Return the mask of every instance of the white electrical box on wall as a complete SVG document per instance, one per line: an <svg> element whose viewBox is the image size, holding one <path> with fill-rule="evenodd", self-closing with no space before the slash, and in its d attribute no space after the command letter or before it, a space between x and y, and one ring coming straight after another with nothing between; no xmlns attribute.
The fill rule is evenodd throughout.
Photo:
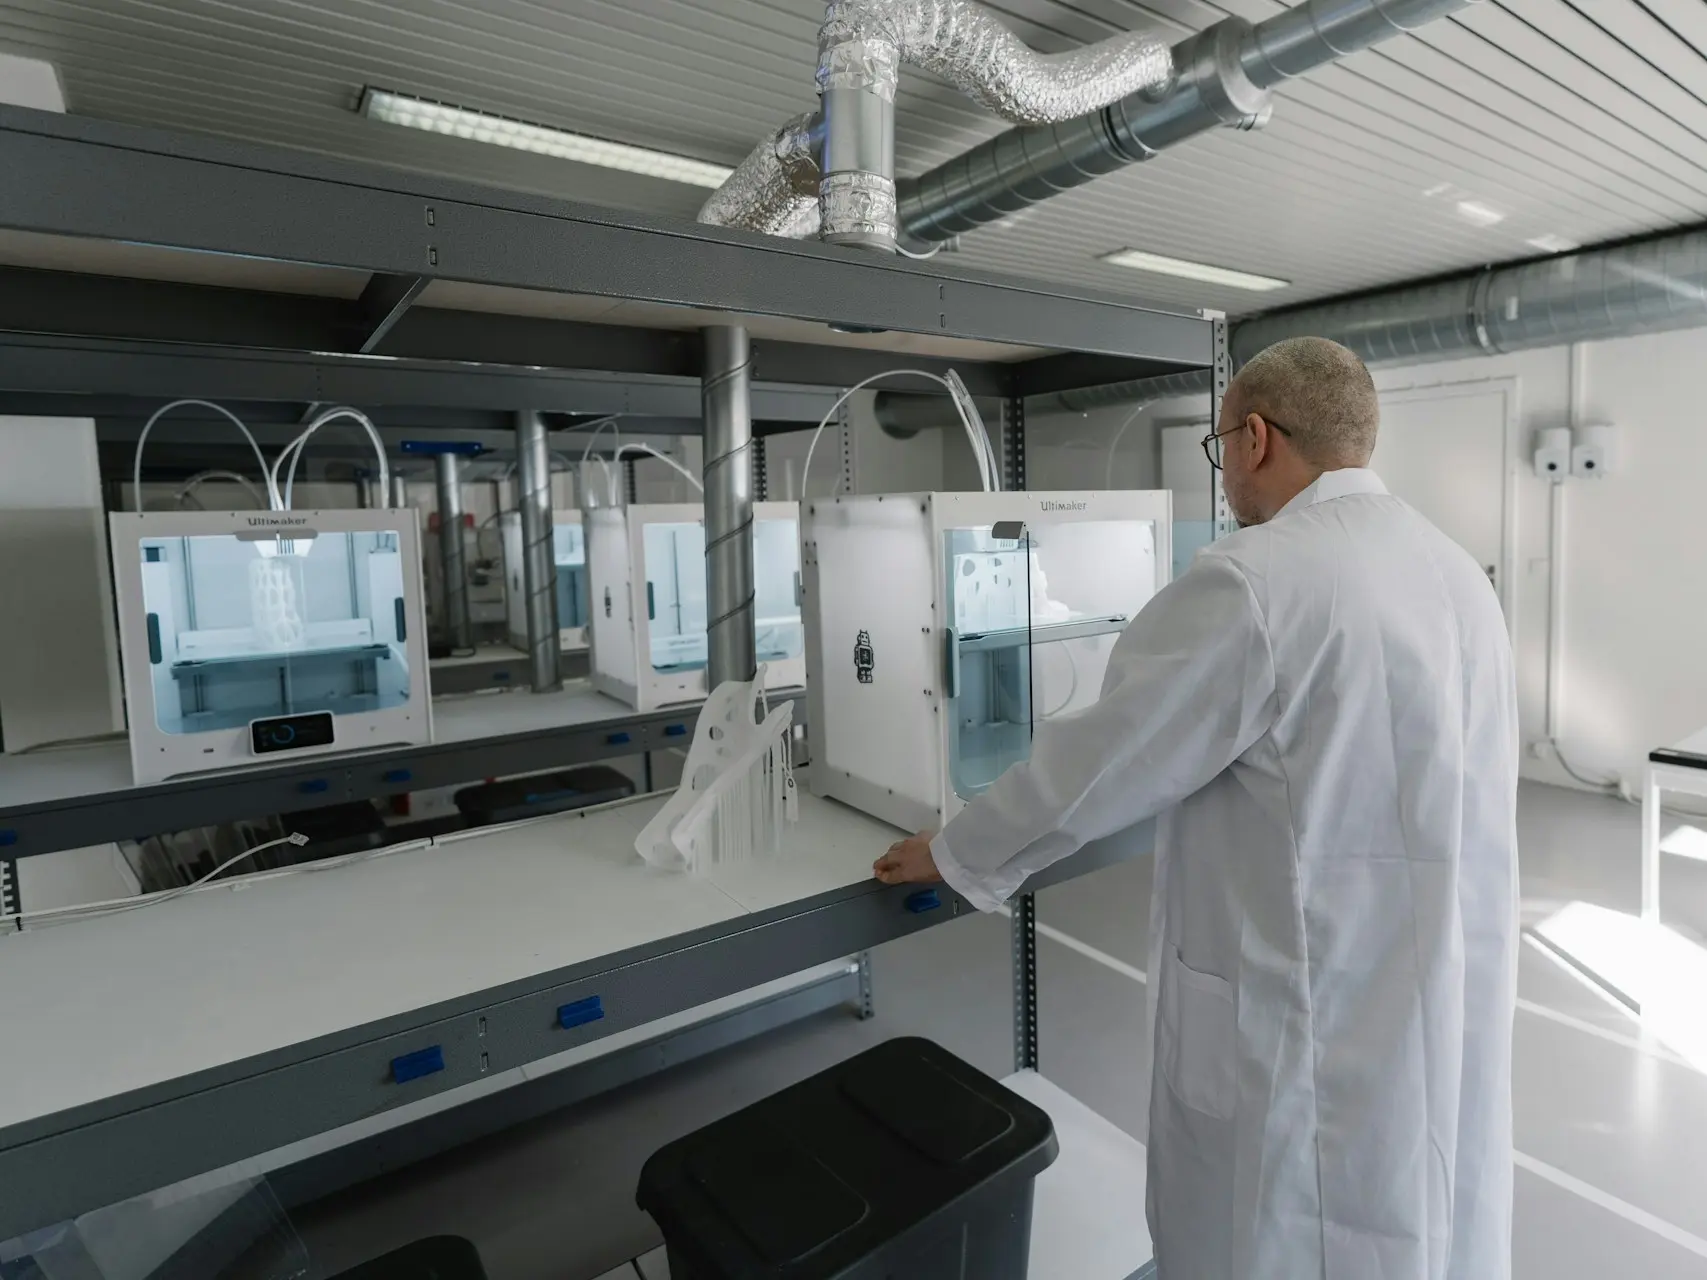
<svg viewBox="0 0 1707 1280"><path fill-rule="evenodd" d="M1570 428L1545 428L1537 432L1533 463L1536 474L1541 478L1559 482L1571 474L1573 437Z"/></svg>
<svg viewBox="0 0 1707 1280"><path fill-rule="evenodd" d="M1571 473L1574 477L1591 479L1603 477L1613 469L1615 461L1613 452L1615 429L1607 424L1581 427L1576 430L1571 459Z"/></svg>
<svg viewBox="0 0 1707 1280"><path fill-rule="evenodd" d="M109 517L134 780L144 784L200 772L433 740L417 515L413 510L116 513Z"/></svg>
<svg viewBox="0 0 1707 1280"><path fill-rule="evenodd" d="M703 506L696 504L633 504L584 511L592 657L590 678L594 688L641 711L700 701L707 697L708 613ZM805 682L804 633L796 587L799 574L799 503L755 502L753 507L756 658L766 666L766 689L797 688Z"/></svg>
<svg viewBox="0 0 1707 1280"><path fill-rule="evenodd" d="M1098 698L1107 662L1120 631L1170 578L1172 501L1170 492L948 493L822 498L805 502L802 539L813 789L908 831L939 828L1011 765L1028 758L1034 724L1087 706Z"/></svg>

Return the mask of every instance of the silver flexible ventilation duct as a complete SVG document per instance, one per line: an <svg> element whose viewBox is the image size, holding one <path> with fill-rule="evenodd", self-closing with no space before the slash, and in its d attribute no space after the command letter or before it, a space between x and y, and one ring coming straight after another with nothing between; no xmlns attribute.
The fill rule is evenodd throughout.
<svg viewBox="0 0 1707 1280"><path fill-rule="evenodd" d="M1327 302L1261 316L1233 325L1229 347L1235 368L1272 343L1294 336L1321 335L1343 343L1369 363L1418 363L1504 353L1707 325L1707 227L1520 264L1491 268L1339 302ZM1064 392L1035 407L1079 411L1190 394L1209 394L1210 380L1206 370Z"/></svg>
<svg viewBox="0 0 1707 1280"><path fill-rule="evenodd" d="M700 221L784 234L810 227L811 217L805 206L815 180L824 239L893 251L897 237L893 147L895 91L903 63L936 73L1006 120L1037 123L1076 117L1132 93L1165 89L1172 77L1171 55L1164 42L1142 33L1123 33L1093 45L1049 56L1032 51L973 0L829 0L821 33L817 79L822 105L821 122L801 116L758 146L700 211Z"/></svg>
<svg viewBox="0 0 1707 1280"><path fill-rule="evenodd" d="M901 186L898 209L901 226L911 239L936 243L992 222L1127 165L1147 160L1182 140L1217 127L1257 128L1269 118L1271 88L1283 81L1460 9L1475 0L1307 0L1257 25L1232 16L1175 45L1172 57L1176 75L1167 93L1133 92L1090 114L1055 125L1013 129Z"/></svg>
<svg viewBox="0 0 1707 1280"><path fill-rule="evenodd" d="M697 216L701 223L736 226L776 236L796 238L816 232L820 172L817 153L822 141L822 115L815 111L796 116L771 137L758 144L706 202Z"/></svg>

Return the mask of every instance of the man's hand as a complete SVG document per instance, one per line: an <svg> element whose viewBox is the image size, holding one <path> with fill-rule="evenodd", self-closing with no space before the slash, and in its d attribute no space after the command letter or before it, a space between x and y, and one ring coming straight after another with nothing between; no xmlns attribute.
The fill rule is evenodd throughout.
<svg viewBox="0 0 1707 1280"><path fill-rule="evenodd" d="M892 885L911 883L936 883L942 880L931 853L930 842L934 833L924 832L894 843L885 855L874 864L874 873L881 882Z"/></svg>

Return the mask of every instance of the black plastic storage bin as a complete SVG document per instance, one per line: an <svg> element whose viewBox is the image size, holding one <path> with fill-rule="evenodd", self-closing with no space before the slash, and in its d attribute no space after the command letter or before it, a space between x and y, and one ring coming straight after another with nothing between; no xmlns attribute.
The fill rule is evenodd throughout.
<svg viewBox="0 0 1707 1280"><path fill-rule="evenodd" d="M642 1172L636 1202L656 1219L667 1242L671 1280L1024 1280L1028 1269L1034 1178L1057 1158L1058 1147L1048 1114L933 1043L915 1037L885 1043L662 1148L649 1159Z"/></svg>
<svg viewBox="0 0 1707 1280"><path fill-rule="evenodd" d="M488 1280L475 1245L462 1237L440 1236L421 1240L338 1274L331 1280Z"/></svg>
<svg viewBox="0 0 1707 1280"><path fill-rule="evenodd" d="M609 766L591 766L494 782L458 790L452 800L471 826L481 826L575 810L630 797L636 790L630 778Z"/></svg>

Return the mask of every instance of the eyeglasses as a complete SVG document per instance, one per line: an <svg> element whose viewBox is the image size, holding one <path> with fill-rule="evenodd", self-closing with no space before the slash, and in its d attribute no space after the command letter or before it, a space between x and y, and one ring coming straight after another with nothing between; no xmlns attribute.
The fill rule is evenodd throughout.
<svg viewBox="0 0 1707 1280"><path fill-rule="evenodd" d="M1212 468L1217 471L1222 470L1222 438L1243 429L1246 424L1242 421L1238 425L1223 432L1211 432L1200 443ZM1290 438L1293 434L1291 430L1275 421L1263 417L1269 427Z"/></svg>

